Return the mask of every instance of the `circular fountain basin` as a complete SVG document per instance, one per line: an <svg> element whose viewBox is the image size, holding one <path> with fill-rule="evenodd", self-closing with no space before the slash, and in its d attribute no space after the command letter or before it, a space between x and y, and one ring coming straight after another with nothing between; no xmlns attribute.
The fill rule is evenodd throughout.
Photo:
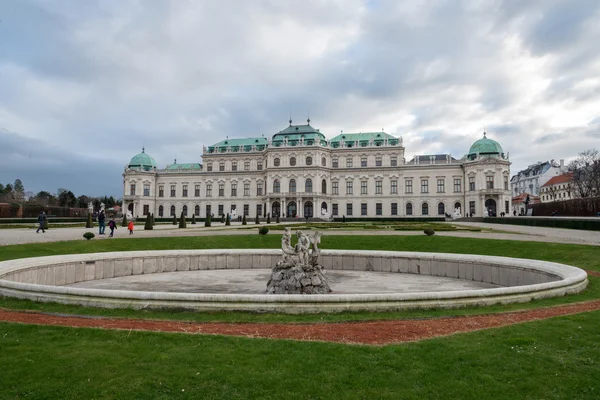
<svg viewBox="0 0 600 400"><path fill-rule="evenodd" d="M333 312L355 310L377 311L422 308L446 308L504 303L525 302L535 299L560 296L581 292L587 285L587 274L581 269L566 265L542 261L489 256L435 253L349 250L322 250L319 260L329 276L333 293L324 295L276 295L264 293L270 269L281 257L281 251L270 249L236 249L232 250L182 250L99 253L30 258L0 262L0 295L41 301L113 308L157 308L299 313Z"/></svg>

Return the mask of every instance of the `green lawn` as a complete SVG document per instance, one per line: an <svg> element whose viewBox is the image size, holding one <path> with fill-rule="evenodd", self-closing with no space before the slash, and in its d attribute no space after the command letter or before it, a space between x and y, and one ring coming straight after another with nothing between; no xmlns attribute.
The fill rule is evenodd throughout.
<svg viewBox="0 0 600 400"><path fill-rule="evenodd" d="M600 388L600 311L596 311L412 343L379 347L179 334L80 329L0 323L0 398L67 399L97 398L132 399L164 398L245 399L598 399ZM549 260L600 271L600 248L589 246L424 236L323 236L322 248L404 250L487 254ZM292 321L422 317L493 312L600 298L600 278L591 277L589 288L582 294L518 305L452 310L440 310L398 313L351 313L302 317L235 313L193 313L113 311L0 299L0 306L62 312L202 320L269 320ZM64 242L0 247L0 259L70 253L152 249L227 248L277 248L281 244L279 235L252 236L130 239Z"/></svg>

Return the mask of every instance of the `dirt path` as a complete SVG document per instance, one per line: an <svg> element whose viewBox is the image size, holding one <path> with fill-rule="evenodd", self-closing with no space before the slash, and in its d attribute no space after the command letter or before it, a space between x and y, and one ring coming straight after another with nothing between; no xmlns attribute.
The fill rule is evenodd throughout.
<svg viewBox="0 0 600 400"><path fill-rule="evenodd" d="M339 343L381 345L412 341L490 328L505 326L513 324L591 311L600 310L600 300L588 302L516 312L489 315L413 320L372 321L360 322L295 324L269 323L197 323L189 322L144 320L115 318L66 316L24 311L15 311L0 309L0 321L19 323L75 327L86 327L108 329L154 331L241 336L246 337L335 342Z"/></svg>

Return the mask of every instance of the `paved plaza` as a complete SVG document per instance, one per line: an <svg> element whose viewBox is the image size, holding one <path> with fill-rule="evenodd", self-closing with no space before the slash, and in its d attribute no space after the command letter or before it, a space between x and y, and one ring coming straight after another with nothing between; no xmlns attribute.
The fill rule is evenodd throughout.
<svg viewBox="0 0 600 400"><path fill-rule="evenodd" d="M465 237L506 240L595 245L600 246L600 232L569 229L552 228L470 222L451 222L450 224L465 228L471 227L487 229L481 232L463 231L435 232L439 236ZM207 228L200 224L195 226L191 225L184 229L180 229L173 225L155 225L154 230L144 231L142 225L136 226L137 229L131 237L125 227L119 227L115 234L116 238L172 237L181 236L247 235L257 234L257 229L262 226L273 227L277 224L244 225L233 221L231 226L219 225ZM52 228L43 233L36 234L36 230L30 227L13 229L0 229L0 245L4 245L51 242L73 240L84 240L82 234L89 231L96 233L94 240L112 240L108 236L108 228L106 235L102 236L97 235L97 227L91 229L85 228ZM423 231L363 230L349 231L343 230L324 230L324 235L423 235ZM272 231L268 234L281 234L283 231ZM297 223L286 222L285 226L292 226Z"/></svg>

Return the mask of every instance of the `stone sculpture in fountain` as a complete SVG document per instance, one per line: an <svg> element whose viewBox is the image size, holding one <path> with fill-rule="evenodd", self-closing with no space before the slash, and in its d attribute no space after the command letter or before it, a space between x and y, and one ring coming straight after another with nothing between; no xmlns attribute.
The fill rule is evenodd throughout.
<svg viewBox="0 0 600 400"><path fill-rule="evenodd" d="M276 264L272 271L271 276L267 285L267 293L278 294L325 294L332 291L328 283L324 268L318 262L318 258L320 254L319 248L321 233L317 232L310 236L301 231L297 231L298 243L292 247L291 240L292 237L290 228L286 228L282 237L282 247L283 259Z"/></svg>

